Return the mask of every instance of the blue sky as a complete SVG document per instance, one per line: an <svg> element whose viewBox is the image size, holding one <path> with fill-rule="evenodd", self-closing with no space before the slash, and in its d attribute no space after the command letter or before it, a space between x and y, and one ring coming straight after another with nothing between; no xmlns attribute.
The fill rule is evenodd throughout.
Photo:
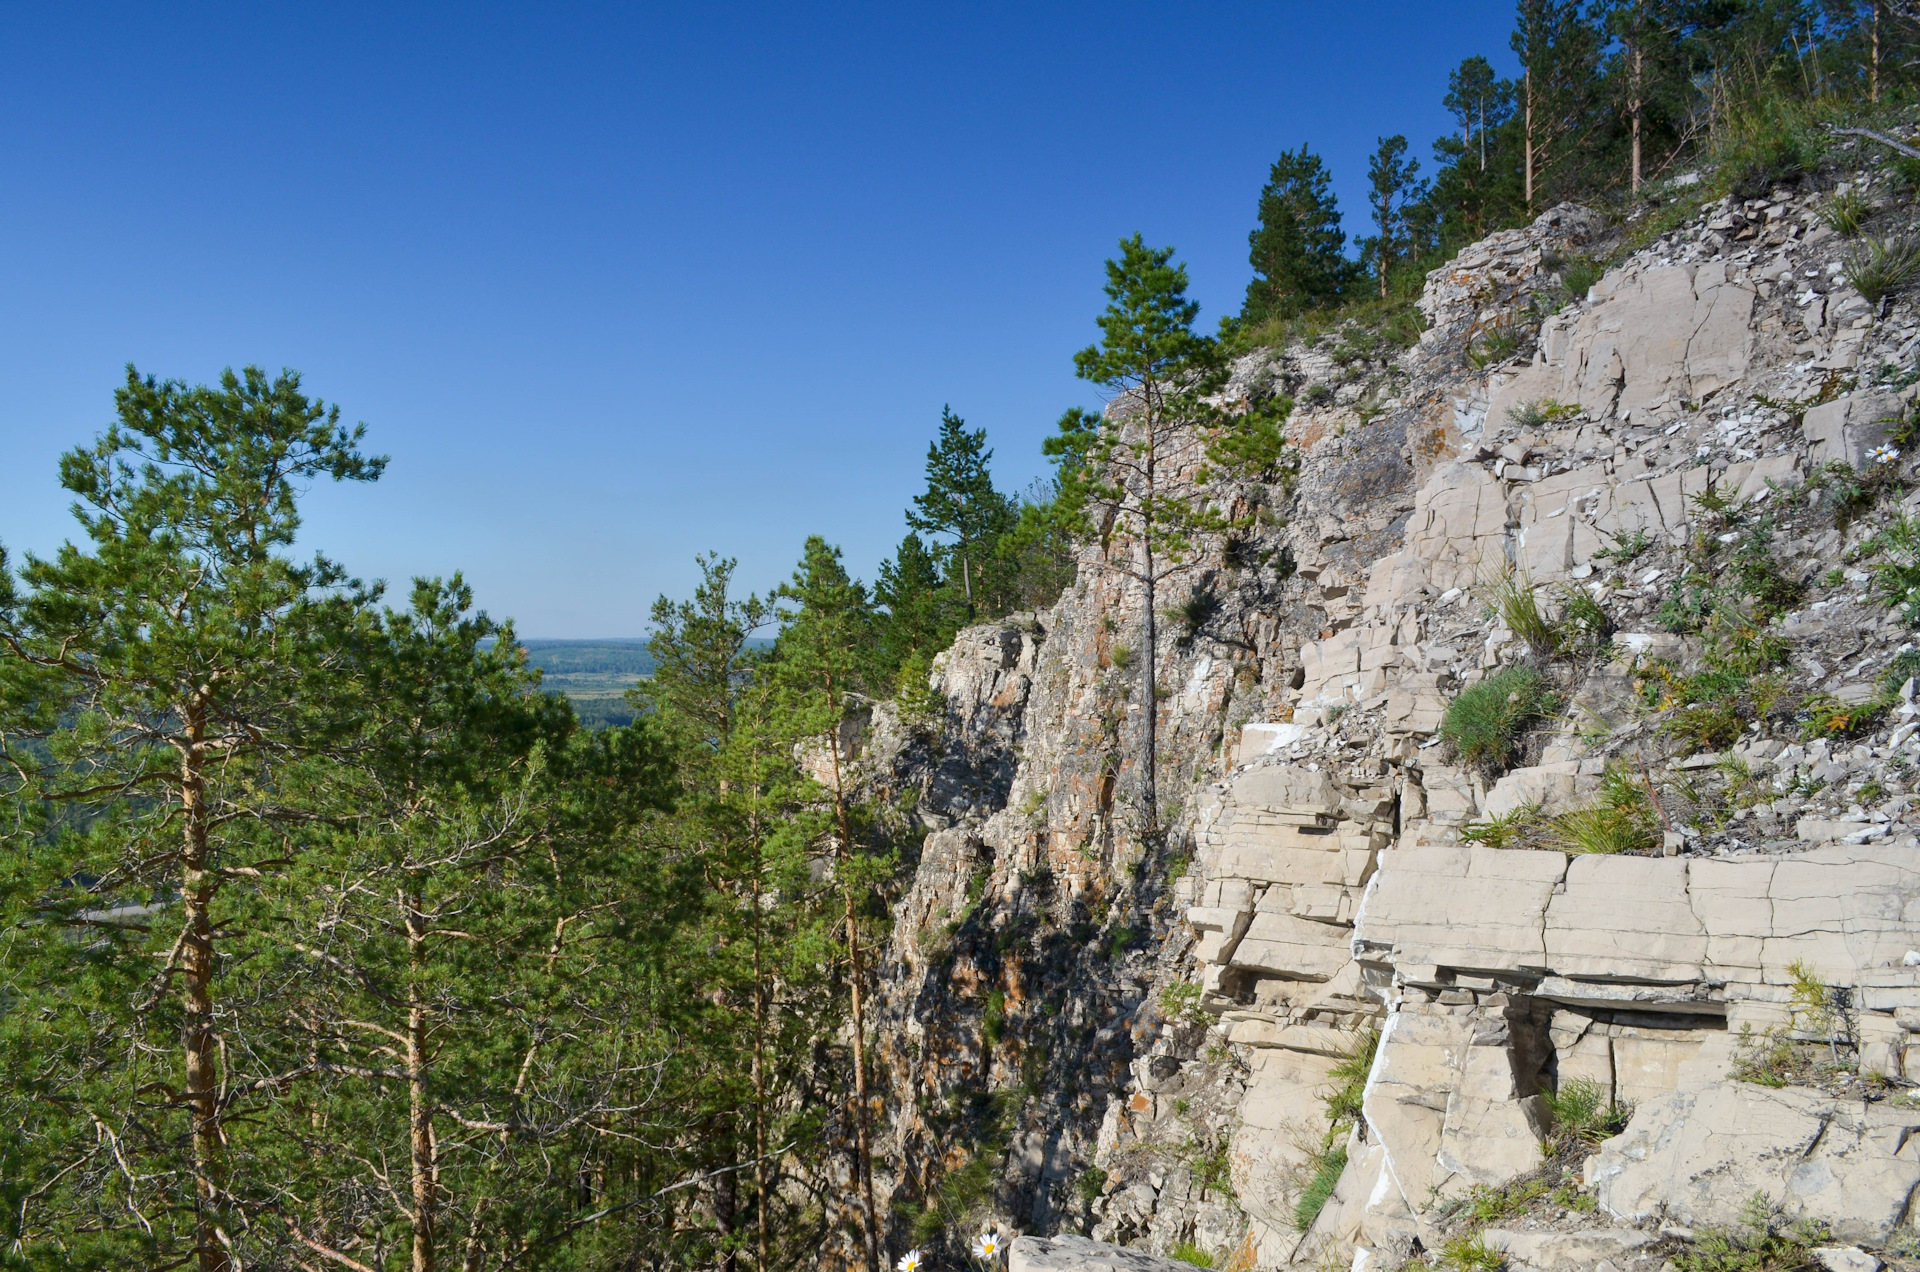
<svg viewBox="0 0 1920 1272"><path fill-rule="evenodd" d="M1329 160L1350 232L1364 220L1364 161L1379 134L1406 132L1418 156L1451 124L1439 103L1450 68L1477 51L1506 67L1510 3L1029 3L996 5L11 5L0 11L0 243L0 544L46 552L70 533L55 460L104 426L124 366L204 382L230 364L297 368L393 461L376 486L313 491L304 539L368 578L465 571L484 606L534 637L638 635L655 595L689 591L698 550L739 556L743 583L763 589L787 575L808 532L829 536L865 578L897 542L943 403L990 432L1000 485L1015 490L1044 472L1038 443L1065 406L1097 400L1072 374L1071 353L1093 339L1104 257L1131 231L1181 249L1208 327L1240 302L1255 198L1277 150L1307 142Z"/></svg>

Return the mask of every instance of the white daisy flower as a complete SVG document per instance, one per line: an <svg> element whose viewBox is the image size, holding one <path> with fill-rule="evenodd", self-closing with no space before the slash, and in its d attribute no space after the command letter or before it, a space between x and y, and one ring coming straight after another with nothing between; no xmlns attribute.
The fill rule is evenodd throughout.
<svg viewBox="0 0 1920 1272"><path fill-rule="evenodd" d="M1898 460L1900 456L1900 451L1892 445L1882 445L1872 448L1869 452L1869 457L1875 464L1885 464L1892 463Z"/></svg>
<svg viewBox="0 0 1920 1272"><path fill-rule="evenodd" d="M1002 1237L994 1229L986 1229L976 1238L972 1246L972 1254L978 1258L988 1259L997 1257L1002 1251Z"/></svg>
<svg viewBox="0 0 1920 1272"><path fill-rule="evenodd" d="M897 1272L920 1272L923 1266L923 1259L922 1252L918 1249L913 1249L904 1254L896 1263Z"/></svg>

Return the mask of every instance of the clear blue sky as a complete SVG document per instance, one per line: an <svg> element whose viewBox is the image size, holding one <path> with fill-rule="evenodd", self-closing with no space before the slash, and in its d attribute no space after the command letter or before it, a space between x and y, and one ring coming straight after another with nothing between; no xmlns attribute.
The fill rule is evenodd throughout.
<svg viewBox="0 0 1920 1272"><path fill-rule="evenodd" d="M1028 3L1003 4L331 5L10 5L0 12L0 368L0 543L46 552L71 532L55 459L105 425L123 365L200 382L244 363L297 368L393 461L376 486L314 491L304 540L369 578L466 571L484 606L533 637L638 635L655 594L687 592L697 550L738 555L743 582L762 589L787 575L808 532L839 542L864 578L897 542L943 402L991 434L1001 486L1018 489L1043 471L1038 442L1064 407L1096 400L1070 368L1100 306L1101 261L1128 232L1181 249L1208 327L1240 301L1254 201L1275 152L1307 141L1329 160L1350 232L1364 221L1364 161L1379 134L1405 132L1428 167L1448 70L1477 51L1506 67L1511 3Z"/></svg>

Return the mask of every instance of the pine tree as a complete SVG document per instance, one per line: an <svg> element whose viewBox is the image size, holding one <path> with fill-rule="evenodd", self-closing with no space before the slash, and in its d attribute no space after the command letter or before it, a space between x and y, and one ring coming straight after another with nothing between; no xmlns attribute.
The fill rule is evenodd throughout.
<svg viewBox="0 0 1920 1272"><path fill-rule="evenodd" d="M1249 234L1250 260L1254 271L1239 320L1255 325L1271 318L1287 318L1337 302L1346 287L1352 267L1344 255L1345 237L1327 169L1321 158L1303 145L1298 150L1284 151L1274 163L1258 204L1259 225Z"/></svg>
<svg viewBox="0 0 1920 1272"><path fill-rule="evenodd" d="M1592 149L1603 136L1592 127L1600 119L1592 103L1599 83L1600 32L1585 20L1578 0L1517 0L1515 28L1509 40L1523 67L1519 105L1523 155L1523 197L1527 217L1533 216L1544 202L1578 191L1581 175L1571 160L1576 149Z"/></svg>
<svg viewBox="0 0 1920 1272"><path fill-rule="evenodd" d="M1194 425L1204 388L1210 385L1219 362L1216 345L1193 330L1199 304L1188 298L1186 267L1172 264L1173 248L1149 248L1137 233L1120 243L1120 256L1106 261L1108 305L1098 319L1104 339L1074 355L1077 374L1117 395L1104 418L1074 411L1063 417L1053 453L1072 460L1070 505L1083 515L1097 506L1102 539L1123 541L1121 555L1108 554L1106 564L1140 586L1144 626L1139 672L1141 810L1147 836L1160 833L1157 792L1157 610L1161 582L1187 567L1193 507L1187 482L1203 461L1204 438Z"/></svg>
<svg viewBox="0 0 1920 1272"><path fill-rule="evenodd" d="M906 515L910 530L952 538L939 548L949 580L958 577L969 623L976 615L974 589L977 576L991 554L993 544L1012 524L1013 514L1007 499L993 487L989 467L992 451L985 446L985 429L966 430L965 421L943 406L939 435L929 448L926 466L927 486Z"/></svg>
<svg viewBox="0 0 1920 1272"><path fill-rule="evenodd" d="M923 663L949 644L965 616L954 603L951 591L943 584L935 557L916 533L908 532L892 561L882 561L874 591L874 601L886 611L880 625L881 676L885 677L917 654ZM984 564L991 567L995 557L988 555Z"/></svg>
<svg viewBox="0 0 1920 1272"><path fill-rule="evenodd" d="M227 1120L247 1104L223 1071L222 946L236 937L228 892L282 867L314 835L329 759L352 746L354 698L340 667L365 594L324 558L303 565L285 555L299 525L295 494L307 480L374 481L386 461L360 453L363 430L341 427L337 410L304 396L296 373L228 372L210 389L129 372L115 399L118 418L95 446L67 453L60 470L88 543L24 562L25 595L0 583L0 736L16 781L13 798L63 810L33 853L11 854L1 899L7 928L37 948L31 929L50 922L88 941L97 1002L91 1012L50 984L13 986L54 1011L31 1028L16 1007L5 1014L12 1027L40 1034L38 1071L83 1118L37 1124L46 1180L73 1169L99 1187L61 1200L97 1220L69 1219L84 1249L124 1252L126 1265L195 1260L204 1272L228 1269L236 1236ZM135 1160L126 1172L86 1170L107 1135ZM112 1022L107 1051L89 1055L87 1037ZM149 1067L171 1039L176 1050L171 1073ZM134 1094L150 1082L171 1093L159 1102Z"/></svg>
<svg viewBox="0 0 1920 1272"><path fill-rule="evenodd" d="M807 540L802 559L790 582L780 587L782 629L769 667L794 734L825 749L819 781L832 815L819 834L832 854L834 879L842 901L852 1039L851 1119L864 1257L868 1272L881 1272L881 1236L872 1183L872 1128L867 1076L865 1022L866 967L861 917L890 863L865 854L867 814L854 789L853 756L846 751L842 731L853 695L874 688L873 616L863 588L846 573L839 550L815 535Z"/></svg>
<svg viewBox="0 0 1920 1272"><path fill-rule="evenodd" d="M1410 232L1408 211L1425 193L1423 185L1417 182L1418 161L1406 159L1408 144L1404 135L1379 138L1377 150L1369 162L1369 197L1376 233L1366 245L1377 275L1378 294L1383 301L1389 298L1391 272L1395 262L1409 246Z"/></svg>

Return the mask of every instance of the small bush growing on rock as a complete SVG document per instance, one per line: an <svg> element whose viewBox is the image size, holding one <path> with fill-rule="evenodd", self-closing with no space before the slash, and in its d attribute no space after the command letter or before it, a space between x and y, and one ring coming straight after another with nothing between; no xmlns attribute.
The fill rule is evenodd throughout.
<svg viewBox="0 0 1920 1272"><path fill-rule="evenodd" d="M1550 845L1568 853L1609 855L1650 852L1659 842L1649 817L1626 812L1603 805L1570 811L1553 818Z"/></svg>
<svg viewBox="0 0 1920 1272"><path fill-rule="evenodd" d="M1513 667L1502 670L1458 694L1449 705L1441 723L1439 735L1463 761L1493 771L1506 769L1522 733L1529 725L1551 713L1557 703L1541 673L1529 667Z"/></svg>
<svg viewBox="0 0 1920 1272"><path fill-rule="evenodd" d="M1160 1010L1164 1019L1185 1023L1196 1023L1208 1019L1207 1014L1201 1006L1203 990L1200 985L1184 982L1166 987L1160 994Z"/></svg>
<svg viewBox="0 0 1920 1272"><path fill-rule="evenodd" d="M1498 1272L1505 1267L1505 1257L1501 1252L1488 1245L1480 1232L1448 1239L1442 1246L1440 1253L1440 1263L1454 1272Z"/></svg>
<svg viewBox="0 0 1920 1272"><path fill-rule="evenodd" d="M1874 586L1889 605L1900 610L1907 622L1920 622L1920 524L1903 516L1894 520L1870 542L1885 558L1873 564Z"/></svg>
<svg viewBox="0 0 1920 1272"><path fill-rule="evenodd" d="M1618 1104L1592 1079L1576 1078L1561 1085L1558 1091L1546 1094L1544 1099L1553 1118L1553 1131L1548 1143L1550 1155L1577 1148L1590 1148L1622 1132L1632 1114L1632 1107Z"/></svg>
<svg viewBox="0 0 1920 1272"><path fill-rule="evenodd" d="M1537 828L1541 812L1540 805L1529 802L1505 813L1491 816L1484 820L1469 823L1460 833L1460 838L1467 842L1480 844L1496 849L1521 848Z"/></svg>
<svg viewBox="0 0 1920 1272"><path fill-rule="evenodd" d="M1588 592L1580 588L1566 588L1563 593L1562 616L1559 623L1557 643L1561 649L1592 653L1602 652L1609 647L1614 626L1604 607Z"/></svg>
<svg viewBox="0 0 1920 1272"><path fill-rule="evenodd" d="M1786 1272L1816 1266L1812 1248L1829 1239L1825 1225L1804 1221L1789 1225L1763 1194L1756 1191L1743 1208L1740 1222L1731 1228L1699 1230L1692 1249L1674 1255L1673 1263L1683 1272Z"/></svg>
<svg viewBox="0 0 1920 1272"><path fill-rule="evenodd" d="M1842 272L1848 284L1871 302L1877 303L1920 271L1920 239L1901 235L1886 239L1868 238L1864 251L1855 252L1845 263Z"/></svg>
<svg viewBox="0 0 1920 1272"><path fill-rule="evenodd" d="M1802 706L1804 718L1802 733L1806 739L1855 737L1871 731L1894 703L1889 696L1881 696L1862 703L1846 703L1829 694L1817 693L1809 696Z"/></svg>
<svg viewBox="0 0 1920 1272"><path fill-rule="evenodd" d="M1728 1074L1731 1079L1772 1088L1781 1088L1788 1085L1788 1074L1794 1063L1792 1044L1781 1032L1771 1029L1757 1035L1749 1023L1742 1027L1733 1065Z"/></svg>

